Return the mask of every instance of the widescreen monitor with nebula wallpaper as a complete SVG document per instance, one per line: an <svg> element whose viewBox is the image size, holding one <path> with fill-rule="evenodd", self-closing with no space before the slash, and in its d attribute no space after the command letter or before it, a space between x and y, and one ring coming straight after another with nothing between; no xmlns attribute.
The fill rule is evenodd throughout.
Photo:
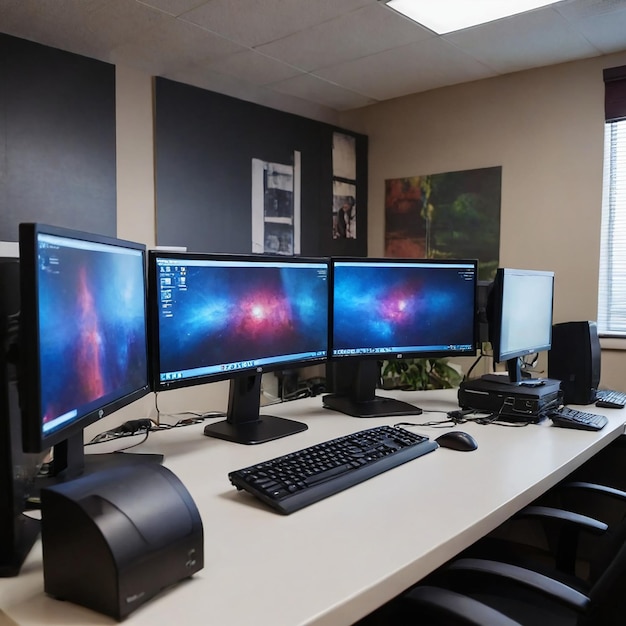
<svg viewBox="0 0 626 626"><path fill-rule="evenodd" d="M141 244L38 224L20 224L20 262L22 305L20 321L20 337L22 357L22 409L24 446L27 451L39 451L74 438L77 454L82 454L83 427L149 393L147 333L147 300L145 247Z"/></svg>
<svg viewBox="0 0 626 626"><path fill-rule="evenodd" d="M255 444L268 433L259 432L275 422L267 416L259 417L261 372L310 365L326 360L328 351L328 260L297 257L242 256L171 252L150 252L149 271L151 287L150 306L153 316L154 343L155 349L153 367L154 386L157 391L231 378L227 421L206 427L205 434Z"/></svg>
<svg viewBox="0 0 626 626"><path fill-rule="evenodd" d="M330 348L342 393L324 397L325 406L360 416L398 414L414 414L419 411L416 407L396 405L385 399L379 402L374 392L380 375L378 361L408 358L433 358L476 354L476 296L477 260L403 259L333 259L331 274L331 329Z"/></svg>

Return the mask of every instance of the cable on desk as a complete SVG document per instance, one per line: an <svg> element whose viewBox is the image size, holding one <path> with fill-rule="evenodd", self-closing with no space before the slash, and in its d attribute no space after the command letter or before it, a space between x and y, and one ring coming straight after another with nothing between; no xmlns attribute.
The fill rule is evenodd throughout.
<svg viewBox="0 0 626 626"><path fill-rule="evenodd" d="M536 423L536 419L529 417L526 419L519 419L519 421L511 422L502 417L505 407L512 407L515 399L510 397L504 399L498 411L491 414L485 417L479 418L473 421L479 424L488 425L492 424L500 426L517 428L518 427L524 427Z"/></svg>
<svg viewBox="0 0 626 626"><path fill-rule="evenodd" d="M481 415L477 415L479 411L472 409L462 409L446 412L448 419L436 421L421 422L419 423L401 422L393 425L396 427L403 427L408 426L419 427L450 428L457 425L467 423L474 423L482 425L487 425L492 424L500 426L513 427L523 427L535 422L529 419L516 422L508 422L501 418L501 414L504 407L504 402L503 405L497 413L489 413Z"/></svg>
<svg viewBox="0 0 626 626"><path fill-rule="evenodd" d="M146 436L138 443L132 444L131 448L138 445L147 439L149 432L159 429L152 420L148 418L142 419L130 420L114 428L100 433L92 438L89 442L85 443L85 446L108 442L122 438L142 434Z"/></svg>
<svg viewBox="0 0 626 626"><path fill-rule="evenodd" d="M85 446L94 445L136 435L144 434L146 436L141 440L118 451L122 451L139 445L146 441L150 433L155 431L166 430L197 424L208 418L224 418L225 414L221 412L216 411L204 413L185 412L172 415L190 415L192 417L180 419L176 422L172 424L160 423L149 418L130 420L112 429L100 433L92 438Z"/></svg>
<svg viewBox="0 0 626 626"><path fill-rule="evenodd" d="M481 416L475 417L477 418L468 417L469 415L478 413L478 411L471 409L457 409L459 410L447 411L431 411L434 413L442 413L446 415L448 419L440 420L434 420L426 422L415 423L403 422L395 424L396 427L409 426L425 426L439 428L450 427L472 421L476 421L483 418Z"/></svg>
<svg viewBox="0 0 626 626"><path fill-rule="evenodd" d="M190 411L183 412L172 414L166 414L170 417L173 417L181 415L189 415L191 417L179 419L174 424L160 423L158 429L161 430L169 430L173 428L177 428L202 423L205 419L216 418L225 418L226 416L225 412L215 411L211 411L203 413L198 413Z"/></svg>
<svg viewBox="0 0 626 626"><path fill-rule="evenodd" d="M226 413L219 411L213 411L201 412L187 411L170 414L162 414L158 404L158 392L154 392L154 402L156 414L156 419L153 421L158 428L168 429L169 428L195 424L209 418L215 417L226 418ZM161 423L161 417L174 417L180 415L191 415L192 417L185 420L179 420L174 424Z"/></svg>
<svg viewBox="0 0 626 626"><path fill-rule="evenodd" d="M451 419L450 414L451 412L439 410L429 411L427 412L431 413L440 413L448 416L448 419L440 420L433 420L425 422L414 423L410 422L401 422L393 425L395 427L402 427L407 426L418 427L422 426L435 427L444 427L448 425L450 426L455 422Z"/></svg>

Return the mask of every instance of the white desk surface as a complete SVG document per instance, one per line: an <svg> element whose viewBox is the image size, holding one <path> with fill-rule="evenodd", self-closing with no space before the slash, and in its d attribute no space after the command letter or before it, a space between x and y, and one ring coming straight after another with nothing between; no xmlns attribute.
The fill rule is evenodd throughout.
<svg viewBox="0 0 626 626"><path fill-rule="evenodd" d="M454 429L469 431L479 443L478 451L464 452L440 449L287 516L279 515L229 484L227 472L353 431L377 425L444 419L444 415L428 411L457 409L456 390L394 394L423 408L425 414L409 418L358 419L322 409L320 396L265 408L265 412L297 419L310 425L306 432L257 446L246 446L204 437L202 424L154 434L137 451L165 453L165 464L186 484L202 515L205 537L205 566L202 571L134 611L124 623L130 626L183 624L187 625L251 626L348 625L382 605L511 516L623 433L626 412L592 408L609 416L610 424L598 433L550 427L550 422L519 428L465 424ZM0 624L75 626L114 624L114 620L76 605L51 599L44 594L40 543L36 544L17 578L0 579ZM433 438L445 431L431 427L418 427L411 429Z"/></svg>

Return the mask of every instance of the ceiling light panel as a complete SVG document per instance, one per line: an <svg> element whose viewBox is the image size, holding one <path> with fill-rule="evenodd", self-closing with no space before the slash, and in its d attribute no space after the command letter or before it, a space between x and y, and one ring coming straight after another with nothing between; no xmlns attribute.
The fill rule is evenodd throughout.
<svg viewBox="0 0 626 626"><path fill-rule="evenodd" d="M466 0L388 0L386 3L389 7L438 34L445 34L543 7L556 3L555 0L474 0L470 2Z"/></svg>

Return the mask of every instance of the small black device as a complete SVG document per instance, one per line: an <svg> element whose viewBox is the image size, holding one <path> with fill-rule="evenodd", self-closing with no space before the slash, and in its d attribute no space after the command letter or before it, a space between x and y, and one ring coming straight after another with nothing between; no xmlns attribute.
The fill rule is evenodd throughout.
<svg viewBox="0 0 626 626"><path fill-rule="evenodd" d="M401 428L386 426L378 426L331 440L236 471L230 472L228 476L232 484L240 490L245 490L283 514L289 514L313 503L339 492L399 465L437 449L438 444L425 437Z"/></svg>
<svg viewBox="0 0 626 626"><path fill-rule="evenodd" d="M552 411L549 411L547 415L552 421L554 425L559 427L593 431L601 430L608 422L607 416L585 412L567 407L562 407Z"/></svg>
<svg viewBox="0 0 626 626"><path fill-rule="evenodd" d="M435 439L436 443L441 447L459 451L473 451L477 449L478 445L475 439L468 433L461 431L448 431L439 436Z"/></svg>
<svg viewBox="0 0 626 626"><path fill-rule="evenodd" d="M596 323L592 321L573 321L554 324L552 331L552 347L548 355L548 376L562 381L561 387L563 391L565 404L573 404L586 405L595 402L601 374L601 350Z"/></svg>
<svg viewBox="0 0 626 626"><path fill-rule="evenodd" d="M476 302L477 260L374 258L332 258L330 268L330 283L329 364L326 371L331 393L323 397L323 407L357 417L371 417L416 415L422 413L421 409L409 403L379 396L375 393L381 379L380 362L414 358L432 358L476 355Z"/></svg>
<svg viewBox="0 0 626 626"><path fill-rule="evenodd" d="M156 463L111 468L41 490L43 568L45 592L59 599L73 602L121 620L163 590L199 571L204 566L202 522L194 501L182 483L171 471Z"/></svg>

